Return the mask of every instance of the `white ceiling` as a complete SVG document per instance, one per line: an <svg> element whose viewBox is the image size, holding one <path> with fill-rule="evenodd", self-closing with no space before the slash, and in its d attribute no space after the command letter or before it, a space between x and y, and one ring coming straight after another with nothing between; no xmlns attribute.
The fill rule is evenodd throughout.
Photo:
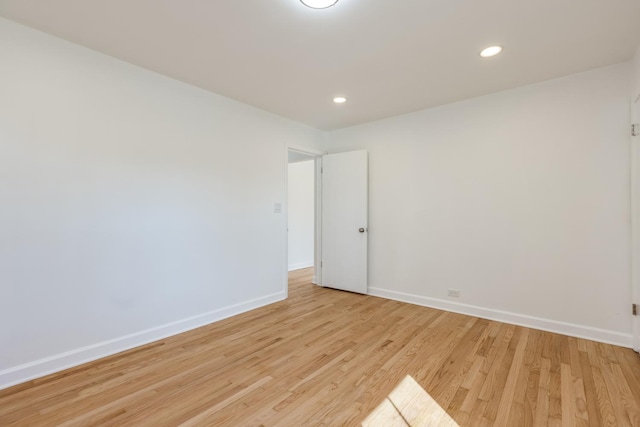
<svg viewBox="0 0 640 427"><path fill-rule="evenodd" d="M340 0L336 6L323 10L308 9L295 0L0 0L0 15L4 17L225 96L244 102L320 129L329 130L387 117L629 60L640 41L640 0ZM489 60L478 57L479 50L494 43L505 46L504 54ZM350 101L338 107L331 100L336 95L345 95Z"/></svg>

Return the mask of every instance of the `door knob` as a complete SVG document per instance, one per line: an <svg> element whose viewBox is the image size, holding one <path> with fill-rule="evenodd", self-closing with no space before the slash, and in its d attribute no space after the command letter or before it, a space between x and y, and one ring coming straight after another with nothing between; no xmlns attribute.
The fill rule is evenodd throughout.
<svg viewBox="0 0 640 427"><path fill-rule="evenodd" d="M366 232L365 231L365 228L359 228L359 232L362 233Z"/></svg>

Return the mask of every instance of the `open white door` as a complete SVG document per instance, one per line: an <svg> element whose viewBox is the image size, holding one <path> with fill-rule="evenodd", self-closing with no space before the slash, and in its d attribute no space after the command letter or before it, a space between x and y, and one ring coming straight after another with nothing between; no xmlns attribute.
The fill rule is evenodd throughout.
<svg viewBox="0 0 640 427"><path fill-rule="evenodd" d="M367 293L368 202L368 156L366 151L353 151L353 152L325 155L322 159L322 286L365 294Z"/></svg>

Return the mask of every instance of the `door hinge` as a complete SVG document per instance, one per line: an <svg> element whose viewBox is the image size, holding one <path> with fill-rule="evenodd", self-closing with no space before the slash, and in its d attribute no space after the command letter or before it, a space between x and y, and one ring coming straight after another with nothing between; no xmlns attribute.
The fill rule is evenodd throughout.
<svg viewBox="0 0 640 427"><path fill-rule="evenodd" d="M632 124L631 127L631 135L634 136L640 136L640 124Z"/></svg>
<svg viewBox="0 0 640 427"><path fill-rule="evenodd" d="M638 305L636 304L632 304L632 314L633 316L637 316L638 314Z"/></svg>

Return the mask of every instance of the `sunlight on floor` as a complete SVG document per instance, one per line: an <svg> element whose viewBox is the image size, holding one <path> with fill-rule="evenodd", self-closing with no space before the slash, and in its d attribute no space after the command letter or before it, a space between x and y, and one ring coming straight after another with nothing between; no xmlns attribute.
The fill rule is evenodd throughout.
<svg viewBox="0 0 640 427"><path fill-rule="evenodd" d="M362 423L363 427L443 427L460 427L411 376L406 376L401 382L389 395Z"/></svg>

